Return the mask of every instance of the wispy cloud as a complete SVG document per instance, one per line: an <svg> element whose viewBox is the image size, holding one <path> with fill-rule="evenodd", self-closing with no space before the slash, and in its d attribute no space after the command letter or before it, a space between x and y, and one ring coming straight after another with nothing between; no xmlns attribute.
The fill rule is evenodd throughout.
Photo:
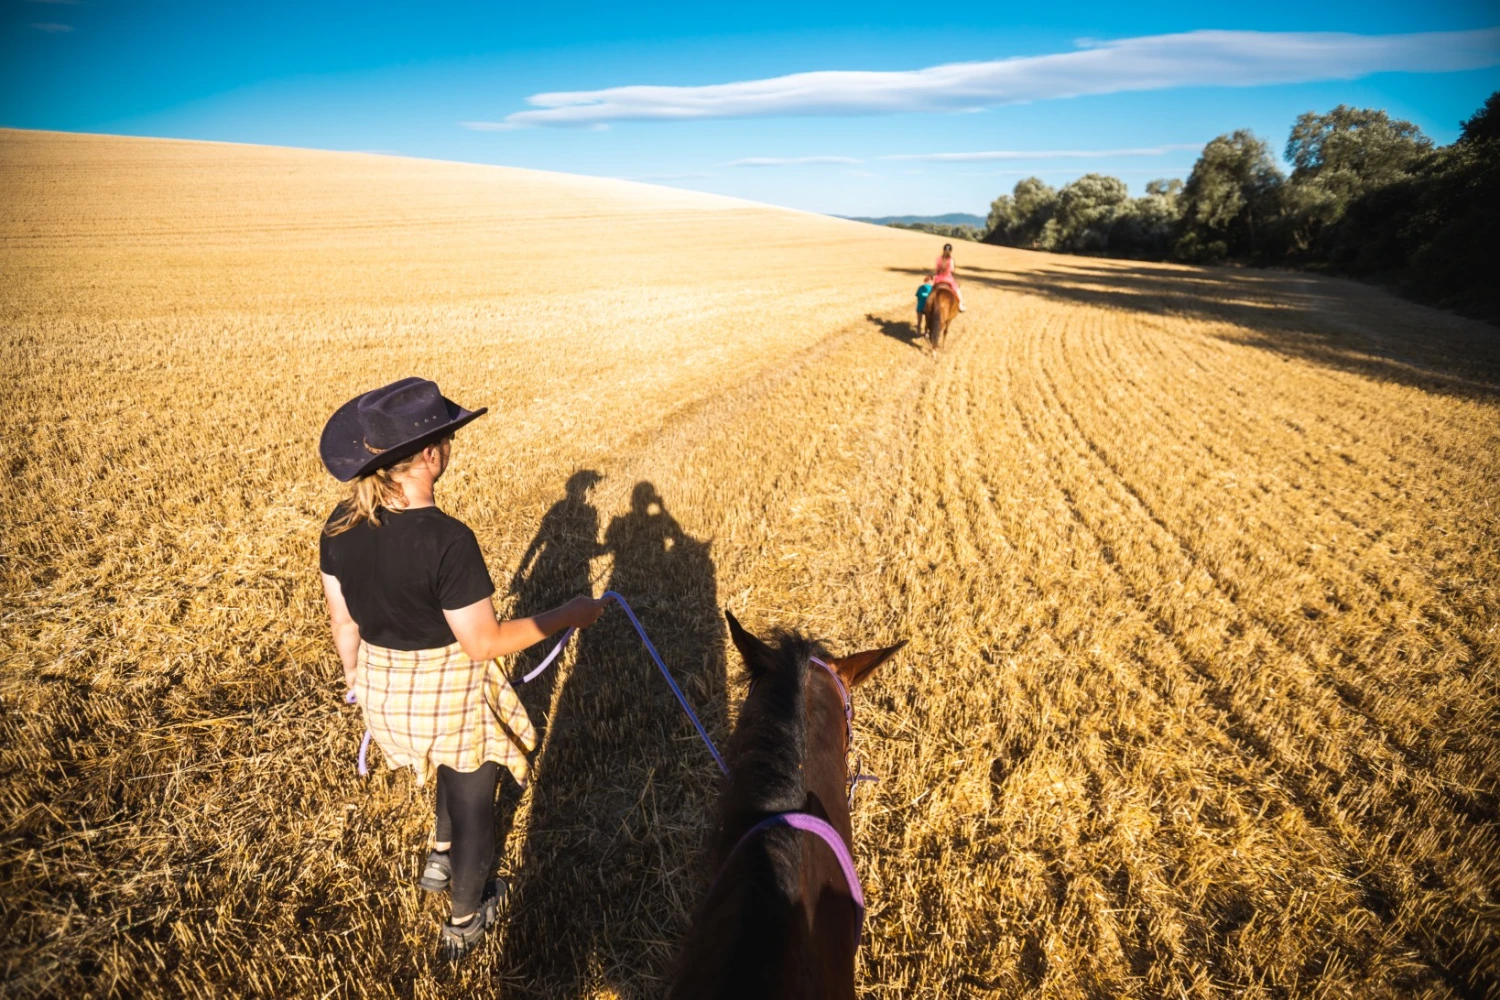
<svg viewBox="0 0 1500 1000"><path fill-rule="evenodd" d="M1188 143L1136 148L1089 150L1007 150L910 154L897 154L881 156L881 160L907 160L949 162L963 162L1056 159L1095 159L1165 155L1171 152L1202 149L1203 143Z"/></svg>
<svg viewBox="0 0 1500 1000"><path fill-rule="evenodd" d="M526 99L535 109L508 115L503 124L511 126L584 126L623 120L667 121L796 115L859 115L925 112L961 112L1007 104L1097 94L1191 86L1250 86L1355 78L1378 72L1444 72L1500 65L1500 27L1468 31L1381 35L1288 32L1204 31L1087 43L1078 51L982 62L946 64L913 71L818 71L758 80L689 87L636 85L595 90L540 93Z"/></svg>
<svg viewBox="0 0 1500 1000"><path fill-rule="evenodd" d="M751 157L739 159L723 164L727 167L770 167L812 165L846 165L863 163L861 159L844 156L815 155L796 157Z"/></svg>
<svg viewBox="0 0 1500 1000"><path fill-rule="evenodd" d="M464 121L457 123L463 128L474 131L494 132L508 131L526 127L522 124L507 122Z"/></svg>
<svg viewBox="0 0 1500 1000"><path fill-rule="evenodd" d="M68 33L74 30L72 26L58 23L34 23L29 25L34 29L49 33Z"/></svg>

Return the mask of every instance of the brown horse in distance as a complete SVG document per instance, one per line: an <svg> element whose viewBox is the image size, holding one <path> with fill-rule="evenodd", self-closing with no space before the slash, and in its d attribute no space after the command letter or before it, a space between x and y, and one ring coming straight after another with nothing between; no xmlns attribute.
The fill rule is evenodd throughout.
<svg viewBox="0 0 1500 1000"><path fill-rule="evenodd" d="M834 851L819 836L786 827L773 827L746 839L746 832L776 814L806 813L826 821L852 849L848 794L848 730L843 691L828 671L810 661L816 655L837 673L845 691L850 691L905 644L833 659L819 646L796 634L779 634L772 646L751 635L726 611L731 636L746 665L751 685L727 750L730 781L721 796L710 856L714 881L692 927L669 996L675 1000L777 998L853 999L859 912Z"/></svg>
<svg viewBox="0 0 1500 1000"><path fill-rule="evenodd" d="M945 283L940 282L935 285L928 297L922 319L925 323L925 332L934 351L940 349L945 341L948 328L954 316L958 314L958 299L954 290ZM918 335L923 333L923 323L919 322Z"/></svg>

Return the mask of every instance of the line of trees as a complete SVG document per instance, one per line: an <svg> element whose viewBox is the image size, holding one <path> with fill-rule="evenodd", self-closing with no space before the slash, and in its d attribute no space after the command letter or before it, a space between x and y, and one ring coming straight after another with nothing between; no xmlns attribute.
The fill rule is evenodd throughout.
<svg viewBox="0 0 1500 1000"><path fill-rule="evenodd" d="M1392 282L1414 298L1500 321L1500 256L1492 250L1500 224L1500 95L1498 91L1463 126L1458 141L1438 148L1413 123L1390 118L1385 111L1338 106L1326 114L1304 113L1293 126L1284 152L1290 175L1282 171L1266 142L1245 129L1222 135L1207 144L1185 183L1175 179L1150 181L1143 197L1131 198L1122 180L1090 173L1057 190L1034 177L1025 179L991 205L985 242L1050 251L1209 263L1227 260L1311 267Z"/></svg>
<svg viewBox="0 0 1500 1000"><path fill-rule="evenodd" d="M894 222L885 224L891 228L922 232L947 238L981 242L986 235L986 230L972 225L917 222L909 223Z"/></svg>

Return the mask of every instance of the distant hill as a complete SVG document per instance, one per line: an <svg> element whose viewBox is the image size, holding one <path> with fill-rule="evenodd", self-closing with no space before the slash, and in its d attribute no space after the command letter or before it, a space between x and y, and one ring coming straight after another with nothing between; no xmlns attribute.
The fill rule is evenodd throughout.
<svg viewBox="0 0 1500 1000"><path fill-rule="evenodd" d="M946 225L951 226L960 225L984 228L987 223L986 217L965 213L949 213L942 215L925 216L917 215L909 215L878 217L840 217L856 221L880 225Z"/></svg>

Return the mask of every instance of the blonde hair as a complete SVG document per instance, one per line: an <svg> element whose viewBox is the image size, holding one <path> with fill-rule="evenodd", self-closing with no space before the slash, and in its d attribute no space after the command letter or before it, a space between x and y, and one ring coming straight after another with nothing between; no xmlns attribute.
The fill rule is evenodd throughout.
<svg viewBox="0 0 1500 1000"><path fill-rule="evenodd" d="M405 493L394 475L408 470L421 454L419 452L390 466L356 478L349 483L349 491L341 506L342 510L336 518L330 521L325 530L327 535L332 536L340 534L366 522L377 528L380 524L380 507L389 510L405 507Z"/></svg>

